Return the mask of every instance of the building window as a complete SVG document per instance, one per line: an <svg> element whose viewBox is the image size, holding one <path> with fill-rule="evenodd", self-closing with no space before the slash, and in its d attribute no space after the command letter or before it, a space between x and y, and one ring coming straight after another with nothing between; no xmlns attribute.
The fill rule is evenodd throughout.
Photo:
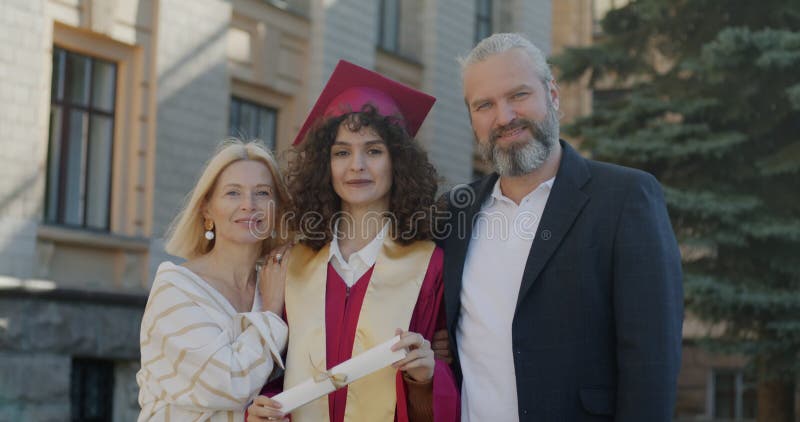
<svg viewBox="0 0 800 422"><path fill-rule="evenodd" d="M398 0L381 0L379 7L378 38L378 46L382 49L391 52L397 53L399 49L400 5Z"/></svg>
<svg viewBox="0 0 800 422"><path fill-rule="evenodd" d="M742 370L730 369L716 369L712 371L712 389L711 402L712 417L718 419L729 419L733 420L754 419L756 414L756 388L752 381Z"/></svg>
<svg viewBox="0 0 800 422"><path fill-rule="evenodd" d="M492 23L493 19L493 0L477 0L476 9L475 44L483 39L491 35L493 31L493 27Z"/></svg>
<svg viewBox="0 0 800 422"><path fill-rule="evenodd" d="M593 31L596 36L602 33L602 27L601 22L609 11L615 9L620 8L630 3L630 0L593 0L593 7L592 11L593 23Z"/></svg>
<svg viewBox="0 0 800 422"><path fill-rule="evenodd" d="M71 403L71 422L93 422L110 421L112 417L112 409L114 385L114 366L112 361L97 359L88 359L74 358L72 362L70 395Z"/></svg>
<svg viewBox="0 0 800 422"><path fill-rule="evenodd" d="M276 144L276 134L277 110L254 103L234 96L231 99L229 118L229 135L235 137L243 139L261 139L269 149L274 149Z"/></svg>
<svg viewBox="0 0 800 422"><path fill-rule="evenodd" d="M108 231L110 223L112 163L116 94L117 64L55 47L53 55L53 61L47 178L46 221L50 223Z"/></svg>

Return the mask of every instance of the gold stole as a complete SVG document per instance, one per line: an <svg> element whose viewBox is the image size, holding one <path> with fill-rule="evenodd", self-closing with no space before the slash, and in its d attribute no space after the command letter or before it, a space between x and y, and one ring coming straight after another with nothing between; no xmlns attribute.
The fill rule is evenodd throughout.
<svg viewBox="0 0 800 422"><path fill-rule="evenodd" d="M387 237L378 256L365 296L357 325L352 355L355 356L393 337L395 328L408 329L415 304L435 246L432 241L420 241L404 246ZM290 330L284 385L286 390L316 375L311 362L321 369L326 369L325 296L330 244L316 252L303 245L296 245L291 252L286 284L286 309ZM393 421L396 405L395 368L387 367L348 385L345 421ZM324 396L293 411L291 419L295 422L314 421L330 421L328 397Z"/></svg>

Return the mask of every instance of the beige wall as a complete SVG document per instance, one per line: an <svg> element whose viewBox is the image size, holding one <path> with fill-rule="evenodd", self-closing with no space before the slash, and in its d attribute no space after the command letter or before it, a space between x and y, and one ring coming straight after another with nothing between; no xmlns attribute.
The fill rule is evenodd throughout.
<svg viewBox="0 0 800 422"><path fill-rule="evenodd" d="M81 287L100 290L143 291L147 283L147 240L152 228L152 206L156 108L153 100L154 86L152 78L157 0L123 1L51 0L38 3L41 9L35 10L36 1L27 5L39 14L36 20L27 20L27 37L37 37L41 41L25 51L33 58L27 70L17 61L7 72L15 75L38 74L38 87L30 92L30 100L38 106L27 111L35 123L23 126L26 144L34 146L32 162L28 169L37 171L30 180L35 187L30 207L15 217L25 220L34 243L26 260L30 265L10 273L21 280L32 278L50 280L63 287ZM52 57L54 46L118 63L111 184L110 233L104 234L51 226L43 223L44 191L47 163ZM24 107L12 102L4 107ZM4 156L4 165L13 161Z"/></svg>
<svg viewBox="0 0 800 422"><path fill-rule="evenodd" d="M228 68L232 81L231 89L233 94L257 103L277 109L278 113L276 149L283 150L289 147L304 118L307 105L302 94L306 86L309 49L310 23L308 18L276 8L258 0L234 0L233 5L233 14L228 32Z"/></svg>

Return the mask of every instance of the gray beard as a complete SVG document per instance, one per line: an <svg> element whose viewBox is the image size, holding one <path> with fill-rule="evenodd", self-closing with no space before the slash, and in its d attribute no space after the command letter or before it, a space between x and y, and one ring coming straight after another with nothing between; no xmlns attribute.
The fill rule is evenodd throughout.
<svg viewBox="0 0 800 422"><path fill-rule="evenodd" d="M502 177L515 177L527 174L541 167L549 157L553 148L559 139L559 125L557 112L549 100L547 105L548 113L543 121L539 122L533 120L521 119L491 133L488 142L477 142L477 150L483 158L493 164L494 170ZM528 141L509 145L505 148L498 146L496 140L505 129L512 126L527 127L532 134L532 138Z"/></svg>

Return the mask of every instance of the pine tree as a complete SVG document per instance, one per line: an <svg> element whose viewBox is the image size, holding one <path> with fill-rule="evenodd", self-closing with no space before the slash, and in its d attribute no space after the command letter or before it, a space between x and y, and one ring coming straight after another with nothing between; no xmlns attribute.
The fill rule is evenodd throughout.
<svg viewBox="0 0 800 422"><path fill-rule="evenodd" d="M800 0L635 0L625 7L611 11L602 22L603 38L591 47L569 49L553 60L563 80L576 81L588 72L591 87L611 84L625 94L596 106L592 114L566 128L566 133L583 140L583 146L597 159L640 168L653 173L663 184L671 217L684 253L684 284L687 310L699 319L723 325L724 335L707 340L718 351L748 355L758 379L758 422L794 421L794 382L800 373L800 166Z"/></svg>

